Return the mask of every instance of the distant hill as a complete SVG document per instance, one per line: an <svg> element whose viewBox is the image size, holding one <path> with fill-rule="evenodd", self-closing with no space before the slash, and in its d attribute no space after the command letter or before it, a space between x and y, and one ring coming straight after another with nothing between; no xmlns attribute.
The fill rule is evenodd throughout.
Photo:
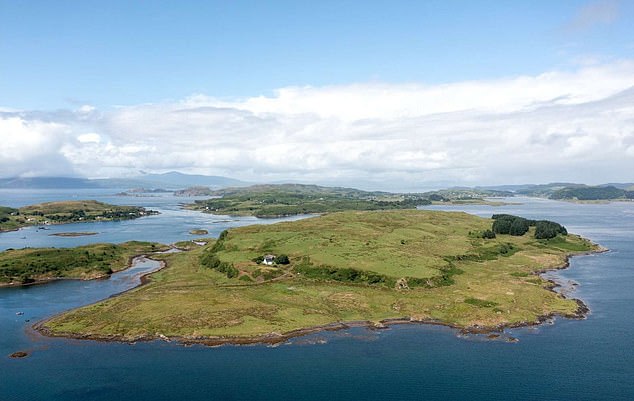
<svg viewBox="0 0 634 401"><path fill-rule="evenodd" d="M570 199L575 198L577 194L584 198L588 196L592 198L599 197L591 200L606 199L615 199L621 197L625 197L624 192L634 190L634 184L630 183L612 183L590 186L585 184L557 182L555 183L541 184L506 185L475 187L478 189L509 191L517 195L521 195L557 199ZM602 188L612 188L620 190L615 192L599 190ZM573 191L577 189L582 189L579 192ZM618 197L616 192L619 192Z"/></svg>
<svg viewBox="0 0 634 401"><path fill-rule="evenodd" d="M305 195L334 195L344 197L365 199L380 196L392 195L391 193L380 191L366 191L353 188L337 187L330 187L308 184L284 183L286 184L258 184L245 187L229 187L215 191L211 191L210 195L219 196L238 196L274 192L278 192L291 193Z"/></svg>
<svg viewBox="0 0 634 401"><path fill-rule="evenodd" d="M591 186L586 187L564 188L550 194L549 198L553 199L572 200L590 201L597 200L607 200L630 199L634 199L634 191L626 191L625 189L621 189L614 186Z"/></svg>
<svg viewBox="0 0 634 401"><path fill-rule="evenodd" d="M149 183L156 183L175 188L181 188L195 186L221 187L238 186L244 186L249 184L239 180L221 176L191 175L174 171L160 174L146 174L133 179Z"/></svg>
<svg viewBox="0 0 634 401"><path fill-rule="evenodd" d="M574 187L585 186L582 184L555 182L557 183L539 184L531 184L509 185L488 186L474 187L477 189L499 191L507 191L519 195L545 197L554 191L568 187Z"/></svg>
<svg viewBox="0 0 634 401"><path fill-rule="evenodd" d="M605 200L634 199L634 185L631 183L613 183L591 186L583 184L569 183L551 183L537 185L533 184L521 185L505 185L486 187L475 187L490 189L511 191L517 195L521 195L546 198L560 200L577 200L584 201Z"/></svg>
<svg viewBox="0 0 634 401"><path fill-rule="evenodd" d="M62 189L89 188L97 188L101 186L93 180L83 178L61 177L16 177L14 178L4 178L0 179L0 188L33 189L53 189L57 188Z"/></svg>
<svg viewBox="0 0 634 401"><path fill-rule="evenodd" d="M129 178L92 179L71 177L17 177L0 179L0 188L41 189L74 189L97 188L146 188L150 189L163 188L174 190L194 186L205 186L217 189L230 186L235 187L248 185L242 181L226 177L218 176L190 175L177 172L169 172L161 174L145 174L140 176Z"/></svg>

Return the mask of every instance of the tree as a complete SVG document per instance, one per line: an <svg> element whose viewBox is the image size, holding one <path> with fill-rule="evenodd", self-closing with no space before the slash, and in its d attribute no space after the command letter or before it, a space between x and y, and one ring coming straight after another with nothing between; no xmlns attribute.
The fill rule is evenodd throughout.
<svg viewBox="0 0 634 401"><path fill-rule="evenodd" d="M528 223L525 219L521 218L516 218L518 219L513 220L510 226L509 233L510 235L517 236L522 236L528 231L529 227Z"/></svg>
<svg viewBox="0 0 634 401"><path fill-rule="evenodd" d="M558 234L567 235L567 231L565 227L557 223L551 221L544 220L536 222L535 238L540 239L548 239L556 237Z"/></svg>
<svg viewBox="0 0 634 401"><path fill-rule="evenodd" d="M530 221L524 218L516 216L504 214L498 214L491 216L494 220L492 227L492 231L497 234L508 234L516 236L520 236L525 234L528 231L529 227L533 221Z"/></svg>

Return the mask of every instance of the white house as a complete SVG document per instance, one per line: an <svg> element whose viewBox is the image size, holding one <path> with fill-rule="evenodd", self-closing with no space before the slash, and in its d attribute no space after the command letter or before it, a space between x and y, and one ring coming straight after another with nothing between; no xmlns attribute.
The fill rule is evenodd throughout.
<svg viewBox="0 0 634 401"><path fill-rule="evenodd" d="M270 255L265 255L263 258L262 264L270 265L274 265L275 255L272 255L268 254Z"/></svg>

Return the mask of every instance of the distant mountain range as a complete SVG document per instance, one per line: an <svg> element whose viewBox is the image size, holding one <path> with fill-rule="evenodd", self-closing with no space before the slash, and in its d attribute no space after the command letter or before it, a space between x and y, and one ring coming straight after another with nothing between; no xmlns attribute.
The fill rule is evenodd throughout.
<svg viewBox="0 0 634 401"><path fill-rule="evenodd" d="M193 186L204 186L213 188L234 187L244 186L249 184L239 180L221 176L190 175L173 171L160 174L146 174L131 178L93 179L69 177L26 177L0 178L0 188L41 189L74 189L97 188L141 188L152 189L161 188L175 190Z"/></svg>
<svg viewBox="0 0 634 401"><path fill-rule="evenodd" d="M160 174L144 174L132 178L94 179L71 177L28 177L6 178L0 179L0 188L33 189L73 189L102 188L123 189L134 192L164 190L171 191L184 190L182 195L222 195L216 192L220 189L227 188L234 191L252 184L238 180L221 176L192 175L173 171ZM431 191L447 198L465 197L510 196L520 195L556 199L599 200L628 199L634 198L634 183L611 183L593 186L574 183L556 182L558 183L464 187L454 187L439 191ZM285 189L300 188L305 192L315 188L323 190L327 188L313 185L291 184L284 184ZM251 191L268 190L271 185L259 185L248 189ZM327 187L331 190L352 191L360 191L347 188L335 187ZM361 191L369 193L380 194L385 192L369 191Z"/></svg>

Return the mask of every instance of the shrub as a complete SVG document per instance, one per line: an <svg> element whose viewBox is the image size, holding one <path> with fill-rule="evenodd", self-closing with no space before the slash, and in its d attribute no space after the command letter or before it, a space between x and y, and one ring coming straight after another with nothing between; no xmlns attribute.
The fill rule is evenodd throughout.
<svg viewBox="0 0 634 401"><path fill-rule="evenodd" d="M493 307L498 305L499 304L493 301L489 301L476 298L466 298L464 302L468 304L480 307Z"/></svg>
<svg viewBox="0 0 634 401"><path fill-rule="evenodd" d="M481 237L485 239L495 239L496 237L496 233L491 230L486 230L482 232Z"/></svg>

